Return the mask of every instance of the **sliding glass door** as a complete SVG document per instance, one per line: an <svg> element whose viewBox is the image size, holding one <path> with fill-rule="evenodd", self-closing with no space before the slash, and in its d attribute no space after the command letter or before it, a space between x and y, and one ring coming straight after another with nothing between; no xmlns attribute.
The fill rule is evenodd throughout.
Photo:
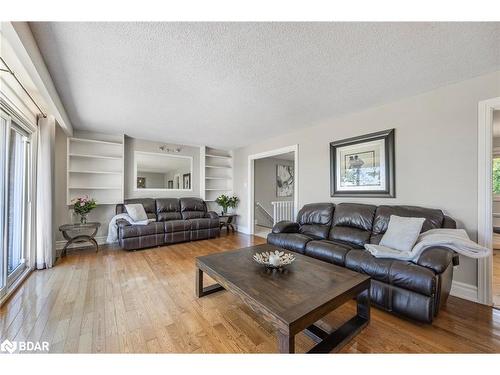
<svg viewBox="0 0 500 375"><path fill-rule="evenodd" d="M30 133L20 126L5 113L1 111L0 124L0 243L2 245L0 271L0 298L25 270L27 265L26 260L31 228L29 224L30 216L31 186L31 152Z"/></svg>
<svg viewBox="0 0 500 375"><path fill-rule="evenodd" d="M25 245L25 223L27 200L27 161L28 163L27 147L28 137L19 129L15 127L11 127L9 139L9 150L8 193L7 191L8 201L7 213L8 221L8 237L7 272L8 278L12 279L24 270L25 264Z"/></svg>

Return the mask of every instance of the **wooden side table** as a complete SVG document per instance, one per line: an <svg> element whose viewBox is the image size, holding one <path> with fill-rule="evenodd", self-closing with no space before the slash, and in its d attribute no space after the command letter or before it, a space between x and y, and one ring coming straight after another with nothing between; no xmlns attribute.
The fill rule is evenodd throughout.
<svg viewBox="0 0 500 375"><path fill-rule="evenodd" d="M221 231L223 227L226 227L227 233L231 229L234 234L235 230L235 229L233 225L233 218L237 216L236 214L225 214L223 215L219 215L220 223L221 224L219 224Z"/></svg>
<svg viewBox="0 0 500 375"><path fill-rule="evenodd" d="M84 224L65 224L60 226L59 229L62 233L63 237L68 241L65 245L61 254L61 257L66 256L66 252L68 247L73 243L89 242L93 244L96 248L96 252L98 252L98 245L95 236L101 224L98 222L89 222ZM82 231L88 231L93 230L92 234L81 234ZM71 232L75 235L70 235Z"/></svg>

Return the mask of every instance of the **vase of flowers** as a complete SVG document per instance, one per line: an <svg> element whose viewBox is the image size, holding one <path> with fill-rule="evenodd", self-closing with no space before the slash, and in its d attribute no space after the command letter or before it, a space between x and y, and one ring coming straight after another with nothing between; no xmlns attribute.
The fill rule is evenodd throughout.
<svg viewBox="0 0 500 375"><path fill-rule="evenodd" d="M84 195L86 196L79 197L72 200L71 202L73 205L74 212L80 216L80 223L82 224L86 224L87 220L87 214L97 206L96 202L93 198L92 200L88 195Z"/></svg>
<svg viewBox="0 0 500 375"><path fill-rule="evenodd" d="M224 194L223 194L218 197L217 197L215 201L218 205L222 207L222 215L226 215L228 208L235 208L239 200L239 198L235 196L230 197Z"/></svg>

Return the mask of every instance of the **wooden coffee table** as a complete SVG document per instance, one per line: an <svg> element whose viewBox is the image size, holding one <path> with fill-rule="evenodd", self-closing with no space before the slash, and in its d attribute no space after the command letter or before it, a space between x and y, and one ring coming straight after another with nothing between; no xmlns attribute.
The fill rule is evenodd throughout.
<svg viewBox="0 0 500 375"><path fill-rule="evenodd" d="M370 277L303 255L295 254L297 260L283 271L269 270L255 262L251 257L257 252L276 250L282 250L275 246L265 244L237 250L203 256L196 258L196 293L199 298L224 289L228 290L240 297L247 305L269 322L277 329L279 352L284 353L295 353L295 335L304 330L317 343L308 353L325 353L338 351L370 321ZM357 314L333 332L327 332L314 324L326 315L353 298L357 298ZM203 272L214 279L218 284L203 287Z"/></svg>

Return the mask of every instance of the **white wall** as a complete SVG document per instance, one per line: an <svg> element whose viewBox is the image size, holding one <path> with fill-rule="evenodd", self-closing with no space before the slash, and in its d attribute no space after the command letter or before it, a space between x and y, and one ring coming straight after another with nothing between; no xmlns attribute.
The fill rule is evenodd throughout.
<svg viewBox="0 0 500 375"><path fill-rule="evenodd" d="M268 157L270 158L257 159L254 163L254 198L255 202L260 202L265 209L271 214L273 213L272 201L293 201L294 197L277 197L276 171L277 165L287 165L294 166L294 161L279 159L279 157ZM257 222L257 224L265 226L272 226L272 222L259 209L255 209L254 217Z"/></svg>
<svg viewBox="0 0 500 375"><path fill-rule="evenodd" d="M442 209L457 220L459 227L465 228L474 240L477 236L477 107L479 101L500 96L500 71L444 87L382 106L368 109L343 117L324 121L320 124L235 150L234 155L234 192L241 200L237 210L239 214L239 227L247 227L247 177L248 155L291 145L298 144L298 193L299 207L306 203L331 201L337 203L344 201L378 204L410 204ZM355 198L335 199L330 197L329 174L329 142L390 128L396 128L396 198ZM477 266L475 260L462 258L454 279L468 284L477 285Z"/></svg>

